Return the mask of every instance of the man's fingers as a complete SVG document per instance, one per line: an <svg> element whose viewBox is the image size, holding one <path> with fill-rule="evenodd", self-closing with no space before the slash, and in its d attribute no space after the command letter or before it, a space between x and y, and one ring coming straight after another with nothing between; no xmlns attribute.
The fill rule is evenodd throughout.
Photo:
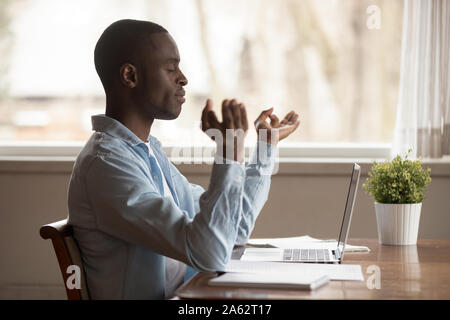
<svg viewBox="0 0 450 320"><path fill-rule="evenodd" d="M279 126L280 124L279 118L274 114L271 114L270 116L271 122L270 120L271 127L275 128Z"/></svg>
<svg viewBox="0 0 450 320"><path fill-rule="evenodd" d="M290 122L295 122L293 120L296 114L295 111L292 111L288 114L290 114L289 121Z"/></svg>
<svg viewBox="0 0 450 320"><path fill-rule="evenodd" d="M300 124L300 121L297 116L295 122L283 125L279 128L279 135L280 139L283 139L289 135L293 132L298 128Z"/></svg>
<svg viewBox="0 0 450 320"><path fill-rule="evenodd" d="M224 100L222 104L222 118L224 126L224 129L234 129L233 122L233 115L231 110L230 109L230 101L228 100Z"/></svg>
<svg viewBox="0 0 450 320"><path fill-rule="evenodd" d="M255 121L254 123L255 125L260 122L263 121L264 121L270 116L273 111L273 107L271 108L270 108L261 112L261 113Z"/></svg>
<svg viewBox="0 0 450 320"><path fill-rule="evenodd" d="M282 125L289 123L289 122L291 118L295 113L294 111L290 111L284 118L281 122Z"/></svg>
<svg viewBox="0 0 450 320"><path fill-rule="evenodd" d="M248 129L248 121L246 109L244 104L240 103L239 106L241 110L241 123L242 127L246 132Z"/></svg>
<svg viewBox="0 0 450 320"><path fill-rule="evenodd" d="M219 122L215 113L213 110L211 110L207 113L207 117L210 128L214 128L219 129L221 126L220 122Z"/></svg>
<svg viewBox="0 0 450 320"><path fill-rule="evenodd" d="M212 110L211 110L207 113L207 117L209 125L209 129L216 129L221 130L222 125L221 124L218 120L214 111ZM209 131L205 131L210 138L215 141L216 141L216 136L217 132L216 130L213 130Z"/></svg>
<svg viewBox="0 0 450 320"><path fill-rule="evenodd" d="M207 99L206 105L205 106L202 112L201 121L201 127L202 131L205 131L210 128L210 125L208 121L208 114L212 109L212 104L213 104L211 99Z"/></svg>
<svg viewBox="0 0 450 320"><path fill-rule="evenodd" d="M272 107L268 109L263 111L258 118L261 120L266 120L272 113L274 108Z"/></svg>
<svg viewBox="0 0 450 320"><path fill-rule="evenodd" d="M233 127L236 129L241 128L241 110L236 100L234 99L232 99L230 105L230 109L232 113L233 117Z"/></svg>

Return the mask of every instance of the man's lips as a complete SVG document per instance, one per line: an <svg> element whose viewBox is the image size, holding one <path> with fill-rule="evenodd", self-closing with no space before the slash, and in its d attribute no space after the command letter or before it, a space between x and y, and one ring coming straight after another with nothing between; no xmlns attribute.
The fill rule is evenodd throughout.
<svg viewBox="0 0 450 320"><path fill-rule="evenodd" d="M177 93L175 95L178 101L182 103L184 103L186 100L184 96L185 96L185 91L183 90L179 90L181 91L177 91Z"/></svg>
<svg viewBox="0 0 450 320"><path fill-rule="evenodd" d="M184 96L181 96L177 95L176 97L179 102L184 103L186 100Z"/></svg>

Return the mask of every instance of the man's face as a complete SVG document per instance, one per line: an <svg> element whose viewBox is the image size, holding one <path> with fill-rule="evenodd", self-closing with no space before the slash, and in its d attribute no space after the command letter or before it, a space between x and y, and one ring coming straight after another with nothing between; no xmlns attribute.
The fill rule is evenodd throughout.
<svg viewBox="0 0 450 320"><path fill-rule="evenodd" d="M185 92L183 88L187 83L187 79L179 68L180 56L175 42L171 36L167 33L158 33L150 35L152 41L156 48L148 49L148 53L143 53L141 64L138 68L138 84L136 88L142 104L143 112L147 115L155 119L173 119L177 118L181 111L181 107L185 100Z"/></svg>

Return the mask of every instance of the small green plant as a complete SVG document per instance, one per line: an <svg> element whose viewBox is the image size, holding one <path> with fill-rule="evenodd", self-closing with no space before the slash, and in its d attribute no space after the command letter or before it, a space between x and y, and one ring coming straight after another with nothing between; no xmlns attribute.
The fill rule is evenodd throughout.
<svg viewBox="0 0 450 320"><path fill-rule="evenodd" d="M413 161L408 159L408 155L403 159L399 156L395 157L392 161L386 161L382 163L375 162L365 184L363 184L363 189L368 193L374 197L376 202L381 203L391 203L395 204L410 203L419 203L423 201L426 187L431 181L430 175L431 169L429 168L425 170L421 167L422 163L421 159Z"/></svg>

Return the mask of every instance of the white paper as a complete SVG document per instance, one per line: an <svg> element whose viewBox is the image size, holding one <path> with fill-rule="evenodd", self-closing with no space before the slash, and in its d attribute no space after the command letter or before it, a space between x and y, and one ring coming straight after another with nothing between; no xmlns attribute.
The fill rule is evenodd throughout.
<svg viewBox="0 0 450 320"><path fill-rule="evenodd" d="M328 275L331 280L341 280L364 281L362 270L360 265L344 264L321 264L299 263L273 262L267 262L257 261L259 262L237 260L231 259L223 271L228 272L264 273L265 274L285 274L311 276L321 274Z"/></svg>
<svg viewBox="0 0 450 320"><path fill-rule="evenodd" d="M287 274L272 274L252 273L248 273L230 272L211 279L207 282L211 285L219 285L245 287L272 288L276 288L312 290L325 284L331 279L326 275L307 275L307 276L298 274L294 276Z"/></svg>
<svg viewBox="0 0 450 320"><path fill-rule="evenodd" d="M313 238L307 235L303 236L296 237L276 238L264 238L250 239L248 242L249 245L258 246L263 246L268 245L279 248L297 248L304 249L302 248L323 249L335 249L337 246L337 241L333 239L324 240ZM370 250L367 246L358 246L346 244L344 252L369 252Z"/></svg>

